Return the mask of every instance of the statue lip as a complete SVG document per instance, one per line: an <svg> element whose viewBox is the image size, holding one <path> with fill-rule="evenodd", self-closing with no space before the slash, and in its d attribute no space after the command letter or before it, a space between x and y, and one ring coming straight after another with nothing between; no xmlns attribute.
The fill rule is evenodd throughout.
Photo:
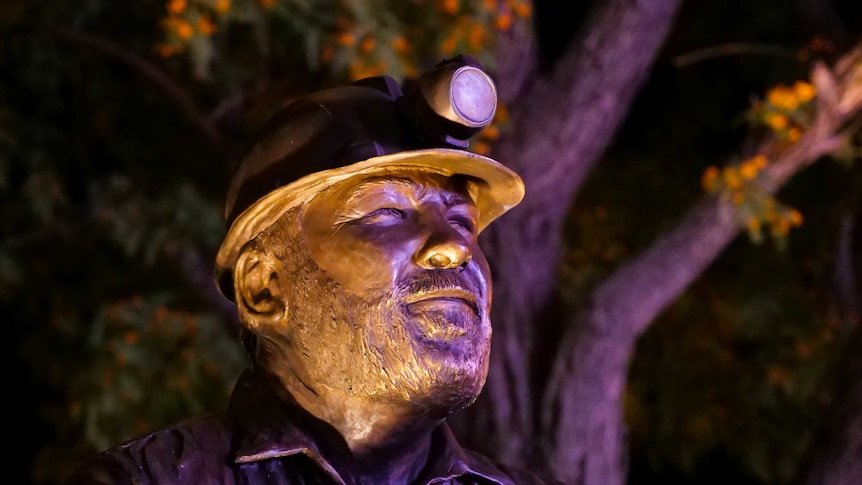
<svg viewBox="0 0 862 485"><path fill-rule="evenodd" d="M421 290L405 297L404 300L407 306L423 303L435 303L435 301L458 301L465 304L478 314L477 300L474 293L461 287L448 287L444 288L436 288L425 290Z"/></svg>

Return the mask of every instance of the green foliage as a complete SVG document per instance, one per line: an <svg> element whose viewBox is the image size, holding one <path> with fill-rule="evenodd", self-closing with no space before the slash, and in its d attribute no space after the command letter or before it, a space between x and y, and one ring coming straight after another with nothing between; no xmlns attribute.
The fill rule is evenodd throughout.
<svg viewBox="0 0 862 485"><path fill-rule="evenodd" d="M154 49L165 58L180 56L188 60L195 77L212 82L214 76L226 77L221 81L236 82L237 67L246 63L242 57L266 59L284 55L293 63L299 62L312 72L324 69L328 75L338 79L356 79L374 75L387 74L399 79L416 75L418 71L455 54L475 55L488 69L493 69L493 43L496 32L509 30L517 22L522 22L531 16L530 4L523 0L462 1L458 0L410 1L391 0L310 2L306 0L169 0L166 5L163 21L164 41ZM238 37L246 40L240 47L236 43Z"/></svg>
<svg viewBox="0 0 862 485"><path fill-rule="evenodd" d="M170 191L160 192L151 197L135 189L130 178L116 174L100 184L94 184L90 189L92 210L103 231L123 250L128 258L138 260L146 266L153 266L162 250L169 244L172 251L183 246L190 250L197 242L206 248L217 248L224 233L223 221L219 210L212 202L203 197L199 190L188 182L178 182Z"/></svg>
<svg viewBox="0 0 862 485"><path fill-rule="evenodd" d="M712 274L707 283L699 284L675 304L643 340L631 376L629 414L637 441L652 443L644 451L655 467L668 466L668 460L691 475L704 464L704 457L720 450L763 483L789 483L795 476L799 461L820 421L820 407L825 403L839 348L836 337L840 327L818 311L823 305L822 296L800 287L797 277L778 254L760 255L764 261L756 265L749 262L750 256L738 254L751 249L734 248L738 278L745 278L746 286L721 274ZM764 284L761 291L751 295L748 284Z"/></svg>
<svg viewBox="0 0 862 485"><path fill-rule="evenodd" d="M206 406L213 403L225 403L234 381L246 362L245 354L236 341L225 338L218 317L211 314L190 312L171 308L168 295L152 294L146 299L135 297L114 302L100 309L86 338L93 371L75 376L70 385L72 418L81 422L85 439L97 449L104 449L179 419L215 410Z"/></svg>

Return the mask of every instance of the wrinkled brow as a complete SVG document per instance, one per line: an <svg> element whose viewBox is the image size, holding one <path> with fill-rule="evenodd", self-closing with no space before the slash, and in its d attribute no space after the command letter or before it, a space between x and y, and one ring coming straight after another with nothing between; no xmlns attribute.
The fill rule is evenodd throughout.
<svg viewBox="0 0 862 485"><path fill-rule="evenodd" d="M377 193L393 191L401 193L411 193L416 192L420 189L418 185L406 179L388 179L384 180L372 180L361 183L352 189L345 205L349 205L354 202L366 196Z"/></svg>

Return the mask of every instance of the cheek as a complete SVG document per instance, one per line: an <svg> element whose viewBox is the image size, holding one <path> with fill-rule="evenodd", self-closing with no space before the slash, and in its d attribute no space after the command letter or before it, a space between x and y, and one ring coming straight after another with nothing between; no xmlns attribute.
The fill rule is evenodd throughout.
<svg viewBox="0 0 862 485"><path fill-rule="evenodd" d="M317 246L312 253L320 268L329 274L338 283L348 289L356 291L381 290L392 289L405 262L410 260L411 254L403 248L385 241L351 237L340 237L337 233Z"/></svg>
<svg viewBox="0 0 862 485"><path fill-rule="evenodd" d="M477 247L473 247L473 258L472 262L476 264L479 276L483 280L482 282L487 296L487 300L490 302L492 294L492 283L491 272L489 264L482 251Z"/></svg>

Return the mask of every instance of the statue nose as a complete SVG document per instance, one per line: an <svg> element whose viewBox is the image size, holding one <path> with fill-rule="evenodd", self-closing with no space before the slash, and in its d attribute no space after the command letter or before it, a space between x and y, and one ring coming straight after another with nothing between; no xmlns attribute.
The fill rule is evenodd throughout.
<svg viewBox="0 0 862 485"><path fill-rule="evenodd" d="M417 253L415 262L420 266L426 269L454 269L465 266L472 260L472 251L462 235L447 225L447 229L433 233L428 239L422 249Z"/></svg>
<svg viewBox="0 0 862 485"><path fill-rule="evenodd" d="M469 256L465 258L459 256L461 255L449 255L441 253L432 254L428 259L428 265L433 268L444 269L453 269L467 264L471 259Z"/></svg>

